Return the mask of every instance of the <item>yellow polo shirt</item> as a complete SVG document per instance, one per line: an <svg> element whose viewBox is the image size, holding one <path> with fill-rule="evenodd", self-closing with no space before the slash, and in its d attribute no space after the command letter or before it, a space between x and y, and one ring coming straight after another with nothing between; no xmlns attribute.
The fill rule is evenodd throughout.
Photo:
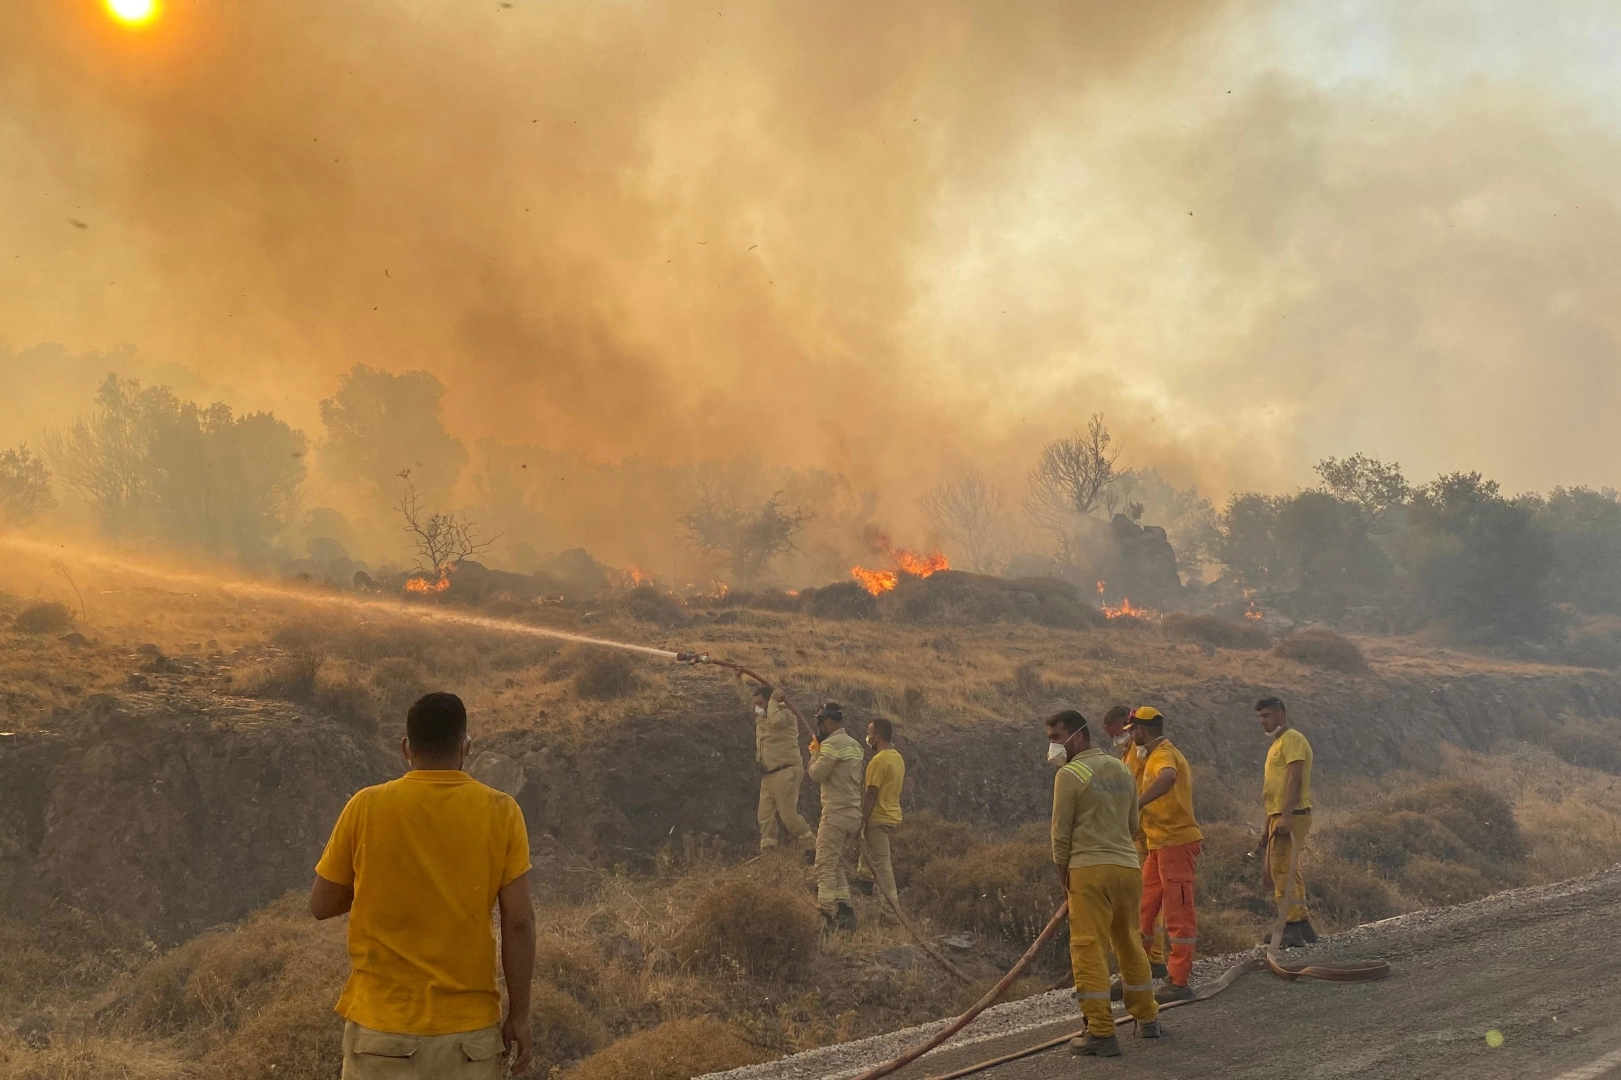
<svg viewBox="0 0 1621 1080"><path fill-rule="evenodd" d="M1140 769L1134 769L1139 796L1153 783L1163 769L1170 768L1176 770L1176 779L1169 791L1140 809L1140 822L1148 850L1155 850L1203 840L1193 812L1191 767L1183 755L1167 739L1163 739L1142 759Z"/></svg>
<svg viewBox="0 0 1621 1080"><path fill-rule="evenodd" d="M352 970L335 1010L346 1019L375 1030L425 1036L474 1031L502 1021L491 913L499 890L530 870L527 830L515 800L459 771L413 770L400 779L360 790L343 809L315 871L320 877L355 890L348 928L348 948Z"/></svg>
<svg viewBox="0 0 1621 1080"><path fill-rule="evenodd" d="M1263 800L1265 813L1269 816L1280 814L1287 787L1287 766L1296 761L1304 761L1302 782L1296 811L1312 808L1311 781L1313 754L1311 746L1303 735L1291 727L1286 729L1274 739L1265 759L1263 786Z"/></svg>
<svg viewBox="0 0 1621 1080"><path fill-rule="evenodd" d="M866 767L865 787L878 789L878 795L869 819L871 823L882 825L899 825L902 820L900 796L904 781L905 767L903 757L892 747L876 753Z"/></svg>

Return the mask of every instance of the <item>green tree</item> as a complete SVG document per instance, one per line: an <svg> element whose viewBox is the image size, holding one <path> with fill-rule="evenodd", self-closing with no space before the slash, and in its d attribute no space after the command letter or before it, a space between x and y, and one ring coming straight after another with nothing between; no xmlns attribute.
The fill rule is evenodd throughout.
<svg viewBox="0 0 1621 1080"><path fill-rule="evenodd" d="M1528 505L1504 499L1496 482L1482 478L1478 472L1445 474L1414 492L1410 514L1413 528L1428 536L1418 574L1432 612L1451 621L1456 635L1465 641L1488 641L1541 636L1551 629L1554 621L1549 599L1549 584L1554 565L1553 547Z"/></svg>
<svg viewBox="0 0 1621 1080"><path fill-rule="evenodd" d="M795 548L793 538L810 515L800 511L785 512L783 495L779 492L752 508L739 507L731 500L705 488L700 490L699 502L680 517L689 543L697 551L718 556L738 587L749 590L761 581L777 557Z"/></svg>
<svg viewBox="0 0 1621 1080"><path fill-rule="evenodd" d="M1597 491L1584 487L1557 487L1547 497L1531 496L1523 500L1549 538L1554 561L1549 583L1550 598L1569 603L1585 612L1621 613L1621 494L1609 487Z"/></svg>
<svg viewBox="0 0 1621 1080"><path fill-rule="evenodd" d="M33 453L27 445L23 445L0 452L0 520L9 525L20 525L30 523L40 511L57 505L51 493L50 473L44 460Z"/></svg>
<svg viewBox="0 0 1621 1080"><path fill-rule="evenodd" d="M382 499L392 498L400 472L409 469L421 496L437 503L449 496L469 456L465 446L446 431L441 416L445 387L431 372L411 371L397 374L358 364L339 378L338 392L318 404L327 437L321 447L323 463L334 476L353 479Z"/></svg>
<svg viewBox="0 0 1621 1080"><path fill-rule="evenodd" d="M100 384L93 409L46 439L46 451L66 487L92 507L104 531L113 536L149 536L174 545L251 558L267 555L293 507L297 487L305 475L305 436L268 412L238 416L220 402L205 408L179 399L167 386L146 387L111 373Z"/></svg>

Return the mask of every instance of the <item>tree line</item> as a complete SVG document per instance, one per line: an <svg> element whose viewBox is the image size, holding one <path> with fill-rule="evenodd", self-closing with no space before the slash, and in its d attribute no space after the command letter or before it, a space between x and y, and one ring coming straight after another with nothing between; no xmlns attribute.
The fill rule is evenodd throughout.
<svg viewBox="0 0 1621 1080"><path fill-rule="evenodd" d="M1361 454L1319 462L1314 486L1285 494L1236 492L1219 509L1194 487L1179 488L1153 470L1121 469L1118 445L1098 413L1077 432L1044 445L1016 498L974 468L947 478L917 499L917 507L958 567L990 573L1058 575L1081 584L1113 518L1164 526L1183 574L1195 591L1208 582L1260 597L1268 607L1299 619L1336 622L1361 612L1393 632L1443 618L1464 641L1543 636L1558 628L1561 605L1586 613L1621 614L1621 498L1614 490L1568 487L1510 496L1478 472L1455 472L1414 484L1397 465ZM473 524L454 512L455 491L471 455L442 423L443 383L427 372L393 373L357 364L318 407L323 429L317 441L268 412L238 414L225 404L203 406L110 372L83 413L30 446L0 450L0 520L23 526L66 496L85 508L103 535L256 562L276 557L304 509L300 501L312 461L358 505L389 508L404 533L446 535ZM689 550L742 588L766 584L805 530L822 523L849 543L872 529L872 501L831 476L799 484L795 502L778 490L748 492L695 478L707 470L636 462L620 468L655 473L638 481L688 492L668 513ZM486 508L514 503L512 481L498 487L494 468L471 482ZM508 510L499 532L536 532L544 525L530 509Z"/></svg>

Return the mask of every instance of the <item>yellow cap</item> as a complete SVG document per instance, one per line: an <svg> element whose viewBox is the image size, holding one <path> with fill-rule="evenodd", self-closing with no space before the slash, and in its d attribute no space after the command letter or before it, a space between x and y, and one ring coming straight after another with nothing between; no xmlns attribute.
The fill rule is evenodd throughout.
<svg viewBox="0 0 1621 1080"><path fill-rule="evenodd" d="M1126 722L1128 727L1139 721L1163 721L1163 716L1158 710L1150 706L1142 706L1137 708L1131 713Z"/></svg>

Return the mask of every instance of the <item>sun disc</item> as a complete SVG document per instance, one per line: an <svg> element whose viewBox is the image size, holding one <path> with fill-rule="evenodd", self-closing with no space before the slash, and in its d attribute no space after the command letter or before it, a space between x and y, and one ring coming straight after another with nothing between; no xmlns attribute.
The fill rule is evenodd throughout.
<svg viewBox="0 0 1621 1080"><path fill-rule="evenodd" d="M151 22L158 14L158 0L105 0L107 10L115 20L129 26L140 26Z"/></svg>

